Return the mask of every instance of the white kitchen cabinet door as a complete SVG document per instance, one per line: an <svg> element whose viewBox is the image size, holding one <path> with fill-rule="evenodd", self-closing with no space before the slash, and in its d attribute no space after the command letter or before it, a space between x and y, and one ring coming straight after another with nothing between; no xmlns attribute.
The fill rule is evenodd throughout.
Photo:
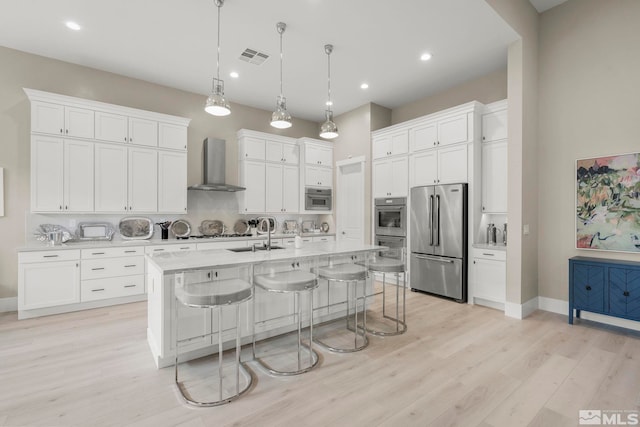
<svg viewBox="0 0 640 427"><path fill-rule="evenodd" d="M128 185L128 176L127 147L114 144L95 144L95 193L95 212L128 212L128 207L127 189Z"/></svg>
<svg viewBox="0 0 640 427"><path fill-rule="evenodd" d="M265 162L243 161L239 163L239 185L245 187L245 191L238 193L241 213L265 213Z"/></svg>
<svg viewBox="0 0 640 427"><path fill-rule="evenodd" d="M468 141L468 134L467 115L463 114L455 117L445 119L438 121L438 144L439 146L459 143Z"/></svg>
<svg viewBox="0 0 640 427"><path fill-rule="evenodd" d="M408 193L408 158L405 156L398 158L394 158L390 160L391 166L391 192L390 196L399 197L407 197Z"/></svg>
<svg viewBox="0 0 640 427"><path fill-rule="evenodd" d="M442 148L438 149L438 184L457 183L462 183L467 182L468 178L467 165L467 144Z"/></svg>
<svg viewBox="0 0 640 427"><path fill-rule="evenodd" d="M482 115L482 142L488 142L506 139L507 137L507 110L503 110Z"/></svg>
<svg viewBox="0 0 640 427"><path fill-rule="evenodd" d="M76 303L80 302L80 277L79 260L65 261L34 263L19 263L19 291L18 306L19 310L27 310Z"/></svg>
<svg viewBox="0 0 640 427"><path fill-rule="evenodd" d="M156 121L131 117L127 120L129 126L128 131L129 143L139 145L150 146L154 147L158 146L158 124Z"/></svg>
<svg viewBox="0 0 640 427"><path fill-rule="evenodd" d="M276 164L268 164L265 165L266 168L265 173L266 196L265 205L265 211L271 213L278 213L282 212L283 190L283 180L282 165Z"/></svg>
<svg viewBox="0 0 640 427"><path fill-rule="evenodd" d="M32 132L52 134L61 136L64 135L64 106L45 102L36 101L32 101L31 106L31 128Z"/></svg>
<svg viewBox="0 0 640 427"><path fill-rule="evenodd" d="M82 108L70 107L65 107L65 136L69 136L92 139L94 138L94 111Z"/></svg>
<svg viewBox="0 0 640 427"><path fill-rule="evenodd" d="M505 261L474 257L473 263L474 275L475 279L473 293L474 298L480 298L495 302L504 303L506 299L506 265Z"/></svg>
<svg viewBox="0 0 640 427"><path fill-rule="evenodd" d="M282 156L284 164L295 165L299 165L299 148L297 144L290 144L282 143Z"/></svg>
<svg viewBox="0 0 640 427"><path fill-rule="evenodd" d="M64 200L64 144L63 139L54 137L33 134L31 148L31 212L62 212Z"/></svg>
<svg viewBox="0 0 640 427"><path fill-rule="evenodd" d="M437 127L435 122L415 127L410 130L410 148L412 153L433 148L437 145Z"/></svg>
<svg viewBox="0 0 640 427"><path fill-rule="evenodd" d="M391 155L395 155L404 154L408 153L408 146L409 148L408 139L408 130L403 130L395 133L391 135Z"/></svg>
<svg viewBox="0 0 640 427"><path fill-rule="evenodd" d="M265 160L266 152L265 144L265 140L263 139L248 137L242 137L239 141L239 160L247 159L258 160Z"/></svg>
<svg viewBox="0 0 640 427"><path fill-rule="evenodd" d="M391 192L391 179L392 171L390 162L386 160L374 161L372 166L373 184L373 194L374 198L383 197L388 197Z"/></svg>
<svg viewBox="0 0 640 427"><path fill-rule="evenodd" d="M128 153L128 210L131 212L157 212L158 208L157 200L158 188L158 153L156 150L141 148L129 148Z"/></svg>
<svg viewBox="0 0 640 427"><path fill-rule="evenodd" d="M310 166L305 166L305 186L316 187L331 188L333 181L333 169L331 168Z"/></svg>
<svg viewBox="0 0 640 427"><path fill-rule="evenodd" d="M391 153L391 135L378 136L380 137L373 138L372 143L372 155L373 159L380 159L389 156Z"/></svg>
<svg viewBox="0 0 640 427"><path fill-rule="evenodd" d="M410 187L418 186L432 185L437 183L438 175L438 150L429 150L411 156L409 169L410 177Z"/></svg>
<svg viewBox="0 0 640 427"><path fill-rule="evenodd" d="M483 213L507 213L507 141L502 142L482 143L482 207Z"/></svg>
<svg viewBox="0 0 640 427"><path fill-rule="evenodd" d="M159 151L158 154L158 213L181 213L183 214L187 212L187 154L183 152Z"/></svg>
<svg viewBox="0 0 640 427"><path fill-rule="evenodd" d="M265 143L265 160L272 162L283 162L284 160L282 148L282 144L281 142L266 140Z"/></svg>
<svg viewBox="0 0 640 427"><path fill-rule="evenodd" d="M333 167L333 148L319 145L308 144L308 142L305 146L305 163L309 165L323 166L328 167Z"/></svg>
<svg viewBox="0 0 640 427"><path fill-rule="evenodd" d="M64 212L93 212L94 208L94 143L88 141L64 140Z"/></svg>
<svg viewBox="0 0 640 427"><path fill-rule="evenodd" d="M408 151L408 130L402 130L373 139L372 144L372 154L374 159L378 159L401 154L406 154Z"/></svg>
<svg viewBox="0 0 640 427"><path fill-rule="evenodd" d="M188 134L186 126L177 125L168 123L158 122L158 146L162 148L180 150L187 150L187 136Z"/></svg>
<svg viewBox="0 0 640 427"><path fill-rule="evenodd" d="M283 189L282 204L283 212L290 213L297 213L299 210L299 197L300 193L299 186L299 168L296 166L285 166L283 168Z"/></svg>
<svg viewBox="0 0 640 427"><path fill-rule="evenodd" d="M128 118L127 116L103 112L96 112L95 117L95 139L105 141L124 143L128 142Z"/></svg>

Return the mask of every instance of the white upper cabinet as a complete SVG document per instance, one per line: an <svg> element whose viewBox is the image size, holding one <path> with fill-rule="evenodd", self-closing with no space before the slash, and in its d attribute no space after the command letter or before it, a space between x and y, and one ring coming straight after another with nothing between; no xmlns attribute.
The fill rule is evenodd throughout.
<svg viewBox="0 0 640 427"><path fill-rule="evenodd" d="M467 119L467 113L453 117L444 119L438 121L438 145L446 145L467 142L469 141L469 137Z"/></svg>
<svg viewBox="0 0 640 427"><path fill-rule="evenodd" d="M488 142L507 139L507 109L489 113L482 115L482 142Z"/></svg>
<svg viewBox="0 0 640 427"><path fill-rule="evenodd" d="M158 146L162 148L178 150L187 150L187 139L188 135L187 126L162 122L158 122Z"/></svg>
<svg viewBox="0 0 640 427"><path fill-rule="evenodd" d="M64 147L64 211L73 212L93 212L94 208L94 143L80 140L65 140Z"/></svg>
<svg viewBox="0 0 640 427"><path fill-rule="evenodd" d="M423 150L435 148L445 145L470 142L473 138L469 130L467 113L463 113L440 119L413 125L409 132L410 138L410 148L412 153Z"/></svg>
<svg viewBox="0 0 640 427"><path fill-rule="evenodd" d="M410 133L410 146L411 152L414 152L423 150L433 148L437 145L437 126L436 122L433 122L411 128Z"/></svg>
<svg viewBox="0 0 640 427"><path fill-rule="evenodd" d="M298 184L299 178L299 172L298 167L289 165L266 164L265 178L266 188L266 196L265 211L268 213L297 213L299 204L299 188Z"/></svg>
<svg viewBox="0 0 640 427"><path fill-rule="evenodd" d="M64 139L40 135L33 135L31 147L31 208L33 212L62 212L64 200Z"/></svg>
<svg viewBox="0 0 640 427"><path fill-rule="evenodd" d="M97 112L95 116L95 139L103 141L126 143L128 140L128 120L127 116L104 112Z"/></svg>
<svg viewBox="0 0 640 427"><path fill-rule="evenodd" d="M448 147L442 147L438 149L421 152L411 155L409 167L410 175L409 183L411 187L416 186L440 184L461 183L468 182L468 152L466 144Z"/></svg>
<svg viewBox="0 0 640 427"><path fill-rule="evenodd" d="M239 194L240 213L265 213L265 203L266 199L265 194L265 163L260 161L241 161L239 164L239 185L247 189Z"/></svg>
<svg viewBox="0 0 640 427"><path fill-rule="evenodd" d="M332 188L333 184L333 169L326 168L322 167L310 166L305 166L305 186L309 187Z"/></svg>
<svg viewBox="0 0 640 427"><path fill-rule="evenodd" d="M239 137L239 160L247 159L256 160L265 160L265 141L264 139L246 136L247 137Z"/></svg>
<svg viewBox="0 0 640 427"><path fill-rule="evenodd" d="M154 147L158 146L158 124L156 121L132 117L129 118L128 127L129 143L139 145ZM185 149L187 148L182 146L176 149ZM186 128L182 127L179 128L184 128L183 132L186 132ZM186 139L182 142L186 141Z"/></svg>
<svg viewBox="0 0 640 427"><path fill-rule="evenodd" d="M374 197L406 197L408 193L408 160L407 156L402 156L396 158L374 161L372 168L374 192Z"/></svg>
<svg viewBox="0 0 640 427"><path fill-rule="evenodd" d="M408 130L401 130L392 133L378 136L372 139L372 154L374 159L378 159L390 156L398 155L407 153L409 148L408 143Z"/></svg>
<svg viewBox="0 0 640 427"><path fill-rule="evenodd" d="M266 161L298 165L299 161L298 147L297 144L284 143L276 141L266 140L265 147L266 152L265 155Z"/></svg>
<svg viewBox="0 0 640 427"><path fill-rule="evenodd" d="M32 132L52 134L70 137L89 138L94 138L94 112L88 109L66 106L45 102L35 101L32 105L31 115L32 125Z"/></svg>
<svg viewBox="0 0 640 427"><path fill-rule="evenodd" d="M185 190L187 187L187 154L183 152L164 151L162 150L158 152L158 211L166 213L181 213L183 214L187 212L187 193Z"/></svg>
<svg viewBox="0 0 640 427"><path fill-rule="evenodd" d="M95 212L110 212L115 213L128 212L128 200L127 196L128 178L127 146L113 144L95 144Z"/></svg>
<svg viewBox="0 0 640 427"><path fill-rule="evenodd" d="M131 147L128 151L128 212L156 212L158 209L157 201L158 175L158 154L157 150L147 149L143 148Z"/></svg>
<svg viewBox="0 0 640 427"><path fill-rule="evenodd" d="M315 145L310 143L305 145L305 164L310 165L329 167L333 167L333 149L330 147L319 145Z"/></svg>
<svg viewBox="0 0 640 427"><path fill-rule="evenodd" d="M409 183L410 187L437 184L438 178L438 150L430 150L414 154L410 156L409 169L410 174Z"/></svg>
<svg viewBox="0 0 640 427"><path fill-rule="evenodd" d="M482 144L482 209L483 213L507 213L507 142L505 141L494 142Z"/></svg>

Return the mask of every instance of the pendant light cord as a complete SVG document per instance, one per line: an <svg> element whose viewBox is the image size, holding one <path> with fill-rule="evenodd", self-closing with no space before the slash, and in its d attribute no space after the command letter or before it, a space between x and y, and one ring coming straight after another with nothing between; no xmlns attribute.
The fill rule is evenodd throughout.
<svg viewBox="0 0 640 427"><path fill-rule="evenodd" d="M280 36L280 93L281 99L283 96L283 49L282 45L283 35L284 30L279 30Z"/></svg>
<svg viewBox="0 0 640 427"><path fill-rule="evenodd" d="M217 79L215 79L219 82L220 81L219 77L220 77L219 73L220 53L220 14L221 4L217 3L218 14L217 15ZM214 93L216 90L215 86L215 82L214 81L213 88Z"/></svg>
<svg viewBox="0 0 640 427"><path fill-rule="evenodd" d="M330 58L331 52L327 52L328 58L328 110L331 111L331 105L332 107L331 100L331 81L330 72L331 68L330 63Z"/></svg>

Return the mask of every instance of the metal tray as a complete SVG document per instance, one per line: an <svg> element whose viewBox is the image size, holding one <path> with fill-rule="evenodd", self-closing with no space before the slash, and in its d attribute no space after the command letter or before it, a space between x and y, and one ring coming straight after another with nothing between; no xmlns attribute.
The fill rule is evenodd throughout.
<svg viewBox="0 0 640 427"><path fill-rule="evenodd" d="M153 236L154 228L151 219L144 217L127 217L120 220L118 228L122 239L127 240L142 240L149 239Z"/></svg>
<svg viewBox="0 0 640 427"><path fill-rule="evenodd" d="M200 233L206 236L216 236L225 233L226 228L222 222L218 220L203 220L199 228Z"/></svg>
<svg viewBox="0 0 640 427"><path fill-rule="evenodd" d="M191 226L187 221L183 220L176 220L171 224L170 229L173 235L178 238L185 238L190 236L191 232Z"/></svg>
<svg viewBox="0 0 640 427"><path fill-rule="evenodd" d="M83 222L78 224L76 232L76 236L78 240L111 240L115 231L115 230L112 224L104 222Z"/></svg>

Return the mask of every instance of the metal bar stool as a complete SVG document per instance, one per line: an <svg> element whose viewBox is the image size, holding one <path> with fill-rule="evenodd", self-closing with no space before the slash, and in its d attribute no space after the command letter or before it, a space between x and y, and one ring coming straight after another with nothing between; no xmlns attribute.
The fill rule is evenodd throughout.
<svg viewBox="0 0 640 427"><path fill-rule="evenodd" d="M327 286L329 287L331 283L344 283L347 287L347 303L346 324L346 329L354 332L354 338L353 347L340 347L332 346L316 338L316 342L322 345L331 351L341 353L360 351L368 346L369 342L366 333L366 289L367 269L361 266L350 263L341 264L318 267L313 269L318 275L319 279L327 280ZM354 326L353 330L349 326L349 318L350 314L349 299L349 295L353 290ZM358 328L358 300L362 299L363 303L362 311L364 328ZM357 297L357 286L358 282L363 282L363 288L362 297ZM357 342L360 337L360 343Z"/></svg>
<svg viewBox="0 0 640 427"><path fill-rule="evenodd" d="M240 360L241 345L240 340L240 316L239 307L241 303L253 298L253 287L247 281L239 279L230 279L189 283L185 278L185 273L176 273L175 277L175 297L176 303L174 311L174 322L176 326L176 331L174 335L175 359L175 382L182 396L187 403L201 407L216 406L230 402L238 398L248 390L252 383L252 375ZM179 381L178 370L179 345L191 339L178 340L179 324L179 303L186 307L209 309L213 317L214 309L217 309L218 327L218 399L204 402L193 399L184 383ZM235 357L235 385L233 394L225 396L223 392L223 338L222 307L228 305L235 305L236 330ZM241 371L246 380L246 384L240 389L240 375ZM213 331L203 336L214 334Z"/></svg>
<svg viewBox="0 0 640 427"><path fill-rule="evenodd" d="M290 293L294 293L294 310L297 321L297 369L292 371L274 369L261 359L256 357L256 352L255 329L254 330L252 346L253 350L253 358L264 368L273 375L288 376L301 374L309 371L317 365L319 360L318 354L313 349L313 291L318 285L316 275L309 272L297 270L279 272L273 271L267 274L259 274L253 276L253 283L268 292L281 293L285 294ZM309 296L309 313L310 317L309 330L309 344L307 345L302 342L302 310L300 299L301 293L307 293ZM302 349L303 347L307 349L309 354L309 359L307 364L303 364ZM254 329L256 322L255 305L254 299Z"/></svg>
<svg viewBox="0 0 640 427"><path fill-rule="evenodd" d="M389 336L398 335L407 331L405 310L406 304L406 265L404 248L393 248L391 249L378 252L366 262L356 262L356 264L368 267L369 272L382 274L382 313L383 319L387 319L394 322L395 330L391 331L386 331L378 329L366 328L367 332L379 336ZM395 306L395 317L386 314L386 274L394 274L396 279ZM402 299L401 303L402 309L402 320L400 320L400 294L400 273L403 277L402 288ZM373 295L377 295L381 292L379 292Z"/></svg>

